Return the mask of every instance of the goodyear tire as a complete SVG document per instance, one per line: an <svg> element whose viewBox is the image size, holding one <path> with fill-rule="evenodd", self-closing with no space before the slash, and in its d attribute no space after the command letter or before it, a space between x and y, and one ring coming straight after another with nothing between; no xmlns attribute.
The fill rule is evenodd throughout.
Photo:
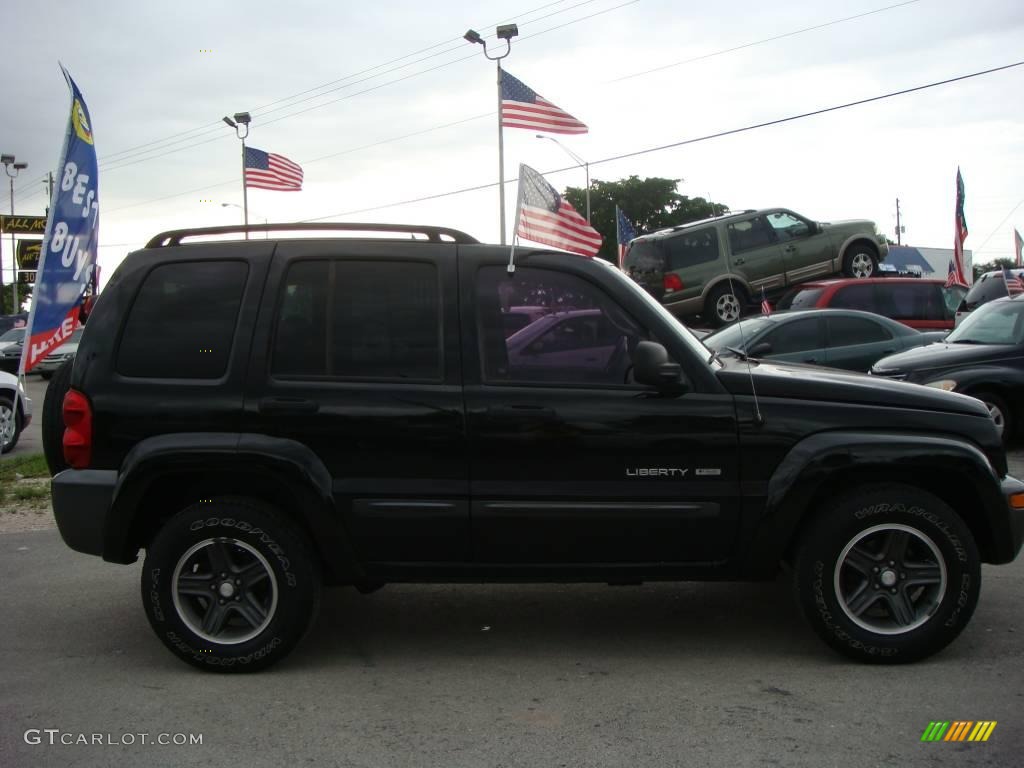
<svg viewBox="0 0 1024 768"><path fill-rule="evenodd" d="M980 556L967 524L946 504L933 495L909 486L889 484L876 486L840 498L832 509L820 512L804 535L794 568L795 588L803 613L820 636L837 651L857 660L876 663L905 663L925 658L950 644L966 626L975 609L980 592Z"/></svg>
<svg viewBox="0 0 1024 768"><path fill-rule="evenodd" d="M73 360L69 360L61 365L54 373L47 387L41 415L41 433L44 456L52 476L70 467L64 459L62 446L64 427L62 411L64 397L70 387Z"/></svg>
<svg viewBox="0 0 1024 768"><path fill-rule="evenodd" d="M226 498L197 503L179 512L161 528L148 548L142 574L142 595L147 617L160 640L180 659L201 669L224 672L244 672L265 669L285 657L309 630L317 610L321 583L318 565L303 532L272 507L250 499Z"/></svg>

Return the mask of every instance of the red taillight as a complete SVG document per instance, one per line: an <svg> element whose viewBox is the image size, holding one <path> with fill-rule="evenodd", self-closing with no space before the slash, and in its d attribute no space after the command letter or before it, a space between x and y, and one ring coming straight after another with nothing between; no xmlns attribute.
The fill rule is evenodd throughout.
<svg viewBox="0 0 1024 768"><path fill-rule="evenodd" d="M72 467L76 469L88 468L91 460L92 438L92 410L88 399L81 393L72 389L66 393L63 403L63 417L65 428L62 442L65 461Z"/></svg>
<svg viewBox="0 0 1024 768"><path fill-rule="evenodd" d="M683 290L684 285L679 276L673 273L664 274L663 283L665 292L668 293Z"/></svg>

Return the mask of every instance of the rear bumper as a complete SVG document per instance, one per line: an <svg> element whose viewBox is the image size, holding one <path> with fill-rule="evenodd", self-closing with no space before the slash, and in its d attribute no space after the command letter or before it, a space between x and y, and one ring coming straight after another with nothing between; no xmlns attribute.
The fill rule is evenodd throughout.
<svg viewBox="0 0 1024 768"><path fill-rule="evenodd" d="M52 505L57 526L64 541L73 550L97 556L103 556L106 525L118 475L115 470L78 470L71 469L58 473L51 481Z"/></svg>

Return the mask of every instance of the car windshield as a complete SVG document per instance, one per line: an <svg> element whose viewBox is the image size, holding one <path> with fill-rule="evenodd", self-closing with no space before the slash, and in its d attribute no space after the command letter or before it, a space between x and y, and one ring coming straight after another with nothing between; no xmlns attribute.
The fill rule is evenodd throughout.
<svg viewBox="0 0 1024 768"><path fill-rule="evenodd" d="M725 327L709 335L702 340L705 346L717 352L729 347L744 349L746 340L758 334L773 322L769 317L754 317Z"/></svg>
<svg viewBox="0 0 1024 768"><path fill-rule="evenodd" d="M21 341L25 332L24 328L10 329L2 335L0 335L0 343L4 343Z"/></svg>
<svg viewBox="0 0 1024 768"><path fill-rule="evenodd" d="M1020 300L987 303L973 312L945 340L950 343L977 344L1024 344L1024 301Z"/></svg>
<svg viewBox="0 0 1024 768"><path fill-rule="evenodd" d="M695 354L700 355L703 359L707 359L711 350L703 345L692 333L659 302L635 282L624 275L620 270L609 264L608 267L609 273L614 275L614 279L619 280L626 288L660 315L670 321L672 326L677 329L679 337L692 349ZM722 363L714 362L710 363L716 367L721 367Z"/></svg>

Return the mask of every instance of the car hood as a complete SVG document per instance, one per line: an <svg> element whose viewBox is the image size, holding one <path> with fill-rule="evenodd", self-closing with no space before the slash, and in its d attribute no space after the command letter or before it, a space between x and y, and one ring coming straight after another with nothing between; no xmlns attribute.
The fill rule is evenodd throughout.
<svg viewBox="0 0 1024 768"><path fill-rule="evenodd" d="M914 384L892 381L876 377L807 365L776 363L762 360L749 365L745 362L727 358L717 376L732 394L751 394L751 379L759 397L774 397L900 408L905 408L988 417L988 412L982 403L974 398Z"/></svg>
<svg viewBox="0 0 1024 768"><path fill-rule="evenodd" d="M942 342L916 348L883 358L873 366L872 372L884 376L888 376L950 369L983 363L1003 361L1024 356L1024 350L1018 345L988 344L965 344Z"/></svg>
<svg viewBox="0 0 1024 768"><path fill-rule="evenodd" d="M851 219L849 220L842 220L831 222L821 222L822 226L829 230L842 230L874 232L876 228L875 222L869 220Z"/></svg>

